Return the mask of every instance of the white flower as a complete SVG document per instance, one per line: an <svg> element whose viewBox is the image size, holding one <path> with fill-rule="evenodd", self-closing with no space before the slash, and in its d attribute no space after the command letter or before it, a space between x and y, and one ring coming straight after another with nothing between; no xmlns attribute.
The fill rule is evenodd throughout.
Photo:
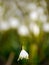
<svg viewBox="0 0 49 65"><path fill-rule="evenodd" d="M29 34L29 30L28 30L27 26L23 25L19 27L18 30L18 34L23 35L21 36L25 36Z"/></svg>
<svg viewBox="0 0 49 65"><path fill-rule="evenodd" d="M48 19L47 15L43 15L45 14L39 16L39 20L43 23L47 22L47 17Z"/></svg>
<svg viewBox="0 0 49 65"><path fill-rule="evenodd" d="M43 29L45 32L49 32L49 23L44 23L43 25Z"/></svg>
<svg viewBox="0 0 49 65"><path fill-rule="evenodd" d="M39 7L38 6L37 11L39 15L43 14L45 10L44 9L43 7Z"/></svg>
<svg viewBox="0 0 49 65"><path fill-rule="evenodd" d="M40 30L38 25L34 23L30 23L30 26L29 27L31 32L36 36L38 36L40 32Z"/></svg>
<svg viewBox="0 0 49 65"><path fill-rule="evenodd" d="M31 15L29 15L31 20L36 21L38 20L38 12L34 11L29 14Z"/></svg>
<svg viewBox="0 0 49 65"><path fill-rule="evenodd" d="M20 24L19 20L16 18L11 17L9 20L10 27L13 28L18 28Z"/></svg>
<svg viewBox="0 0 49 65"><path fill-rule="evenodd" d="M30 11L38 9L37 8L37 7L36 3L31 3L27 4L27 7L26 8Z"/></svg>
<svg viewBox="0 0 49 65"><path fill-rule="evenodd" d="M28 59L29 57L28 53L24 50L23 49L20 53L18 60L18 62L21 58L21 60L24 59Z"/></svg>
<svg viewBox="0 0 49 65"><path fill-rule="evenodd" d="M7 21L2 21L1 20L0 25L1 30L8 30L9 29L9 25Z"/></svg>

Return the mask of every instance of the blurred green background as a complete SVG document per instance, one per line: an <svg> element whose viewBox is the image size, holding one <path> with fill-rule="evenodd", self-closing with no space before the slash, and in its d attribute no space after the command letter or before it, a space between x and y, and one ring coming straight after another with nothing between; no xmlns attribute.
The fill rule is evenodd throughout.
<svg viewBox="0 0 49 65"><path fill-rule="evenodd" d="M49 0L0 0L0 65L49 65ZM24 46L24 50L25 50L27 54L28 52L29 58L30 59L26 59L24 57L21 61L21 59L18 61L17 61L21 52L22 48L23 45Z"/></svg>

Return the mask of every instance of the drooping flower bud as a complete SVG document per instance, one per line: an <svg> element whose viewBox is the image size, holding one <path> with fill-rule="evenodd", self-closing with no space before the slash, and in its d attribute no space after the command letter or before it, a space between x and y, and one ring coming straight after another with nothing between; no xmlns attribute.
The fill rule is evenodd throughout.
<svg viewBox="0 0 49 65"><path fill-rule="evenodd" d="M22 49L19 56L18 61L21 59L21 60L24 59L28 59L29 57L28 53L23 49Z"/></svg>

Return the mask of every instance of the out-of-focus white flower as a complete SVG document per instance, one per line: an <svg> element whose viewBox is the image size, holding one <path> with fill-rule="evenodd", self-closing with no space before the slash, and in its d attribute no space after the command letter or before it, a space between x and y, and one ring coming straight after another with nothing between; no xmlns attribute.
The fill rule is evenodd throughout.
<svg viewBox="0 0 49 65"><path fill-rule="evenodd" d="M40 32L40 29L38 25L34 23L30 23L29 27L31 32L36 36L38 36Z"/></svg>
<svg viewBox="0 0 49 65"><path fill-rule="evenodd" d="M48 19L47 15L43 15L45 14L39 16L39 20L43 23L47 22L47 17Z"/></svg>
<svg viewBox="0 0 49 65"><path fill-rule="evenodd" d="M43 25L43 29L45 32L49 32L49 23L44 23Z"/></svg>
<svg viewBox="0 0 49 65"><path fill-rule="evenodd" d="M13 17L9 19L9 24L11 28L18 28L20 24L19 20L17 18L13 18Z"/></svg>
<svg viewBox="0 0 49 65"><path fill-rule="evenodd" d="M8 30L9 29L9 25L7 21L2 21L1 20L0 25L1 30Z"/></svg>
<svg viewBox="0 0 49 65"><path fill-rule="evenodd" d="M21 50L18 60L18 62L21 58L21 60L24 59L28 59L29 58L29 54L23 49L24 50Z"/></svg>
<svg viewBox="0 0 49 65"><path fill-rule="evenodd" d="M39 16L38 17L38 12L34 11L32 11L29 16L30 16L30 19L34 21L37 21Z"/></svg>
<svg viewBox="0 0 49 65"><path fill-rule="evenodd" d="M29 34L29 31L27 27L28 26L22 25L18 28L18 34L24 36L25 36Z"/></svg>
<svg viewBox="0 0 49 65"><path fill-rule="evenodd" d="M44 9L43 7L39 7L38 6L37 11L39 15L43 14L45 10Z"/></svg>
<svg viewBox="0 0 49 65"><path fill-rule="evenodd" d="M37 7L36 3L31 3L27 4L27 7L26 8L30 11L36 10L37 8Z"/></svg>

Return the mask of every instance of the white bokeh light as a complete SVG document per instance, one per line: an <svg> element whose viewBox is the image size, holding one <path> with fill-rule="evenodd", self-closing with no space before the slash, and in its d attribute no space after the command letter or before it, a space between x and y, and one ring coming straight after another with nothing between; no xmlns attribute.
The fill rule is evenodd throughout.
<svg viewBox="0 0 49 65"><path fill-rule="evenodd" d="M27 7L26 8L30 11L36 10L37 8L37 7L36 3L31 3L27 4Z"/></svg>
<svg viewBox="0 0 49 65"><path fill-rule="evenodd" d="M30 19L34 21L37 21L39 16L38 17L38 12L34 11L33 10L30 14Z"/></svg>
<svg viewBox="0 0 49 65"><path fill-rule="evenodd" d="M44 9L43 7L37 7L37 11L39 15L43 14L45 10Z"/></svg>
<svg viewBox="0 0 49 65"><path fill-rule="evenodd" d="M42 23L48 22L47 21L47 15L43 15L45 14L41 15L40 14L39 18Z"/></svg>
<svg viewBox="0 0 49 65"><path fill-rule="evenodd" d="M8 30L9 29L9 25L7 21L2 21L1 20L0 25L1 30Z"/></svg>
<svg viewBox="0 0 49 65"><path fill-rule="evenodd" d="M36 36L38 36L40 32L40 29L38 25L34 23L30 23L29 27L31 32Z"/></svg>
<svg viewBox="0 0 49 65"><path fill-rule="evenodd" d="M28 26L22 25L18 28L18 34L23 36L27 36L29 33L29 31L27 27Z"/></svg>
<svg viewBox="0 0 49 65"><path fill-rule="evenodd" d="M18 28L20 24L20 21L16 18L11 17L9 20L9 24L11 28Z"/></svg>
<svg viewBox="0 0 49 65"><path fill-rule="evenodd" d="M43 29L45 32L49 32L49 23L44 23L43 25Z"/></svg>

